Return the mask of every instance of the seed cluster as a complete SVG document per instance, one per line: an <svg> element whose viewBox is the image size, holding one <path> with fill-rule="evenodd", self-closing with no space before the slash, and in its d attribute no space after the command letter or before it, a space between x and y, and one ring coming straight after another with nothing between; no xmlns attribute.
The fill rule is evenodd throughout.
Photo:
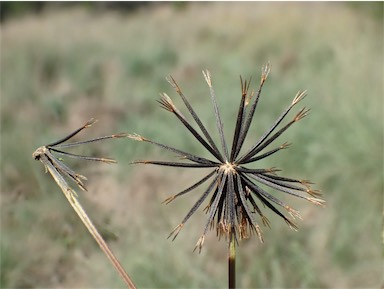
<svg viewBox="0 0 384 289"><path fill-rule="evenodd" d="M213 158L207 158L195 155L170 146L153 141L136 134L127 136L135 140L147 142L174 153L184 161L176 162L144 160L139 160L132 163L151 164L155 165L188 168L213 168L210 173L194 184L177 194L168 198L163 202L168 203L178 197L188 193L207 182L208 183L203 192L178 226L169 234L175 238L188 220L210 195L210 200L205 208L208 218L202 234L195 247L201 251L208 228L216 228L217 236L229 239L230 234L234 234L237 239L247 238L254 233L263 241L262 232L255 217L259 216L264 226L270 227L270 222L260 209L259 204L266 206L279 216L293 229L297 229L296 224L275 207L279 206L286 210L292 219L301 218L299 213L273 195L267 192L263 187L268 187L287 194L307 200L317 205L321 205L325 202L319 198L320 193L312 189L310 181L279 176L277 168L256 168L248 167L249 164L254 163L288 147L289 143L284 143L271 149L267 149L277 138L293 124L304 118L310 110L303 107L288 123L278 129L280 124L294 106L306 96L306 91L299 91L289 106L282 113L269 129L245 153L240 154L254 116L263 85L267 79L270 69L268 64L262 70L260 85L256 93L253 91L249 92L250 81L243 81L240 76L241 88L241 96L231 150L227 145L224 135L222 123L209 71L203 71L204 77L209 87L218 131L220 138L221 148L220 150L174 79L170 77L168 81L180 96L193 120L200 130L200 133L174 104L169 96L163 92L159 101L161 107L173 114L205 149L211 154Z"/></svg>

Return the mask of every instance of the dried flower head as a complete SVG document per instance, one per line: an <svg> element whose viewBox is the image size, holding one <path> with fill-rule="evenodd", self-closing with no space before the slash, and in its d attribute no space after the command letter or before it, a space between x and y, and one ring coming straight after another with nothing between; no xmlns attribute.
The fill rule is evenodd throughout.
<svg viewBox="0 0 384 289"><path fill-rule="evenodd" d="M92 126L97 121L92 118L82 126L63 138L47 145L39 147L31 156L36 160L41 161L45 168L51 175L61 189L63 193L74 210L90 233L114 267L116 269L127 286L132 289L136 289L136 288L133 282L103 238L96 228L78 200L76 191L70 187L66 180L69 179L78 185L83 191L87 190L82 181L87 179L86 177L75 172L53 154L56 153L66 156L91 161L95 161L109 163L116 163L115 160L108 158L92 157L70 153L62 150L63 149L74 147L86 144L98 142L98 141L126 137L127 133L122 133L99 137L83 141L79 141L67 143L66 142L83 130Z"/></svg>
<svg viewBox="0 0 384 289"><path fill-rule="evenodd" d="M125 133L115 134L107 136L99 137L88 140L69 143L64 143L76 135L81 131L92 126L97 120L92 118L88 121L81 127L76 130L65 137L59 140L44 146L38 148L32 155L35 160L40 160L44 165L47 170L47 164L51 164L55 171L58 175L67 177L77 184L82 191L88 191L82 181L88 179L84 176L75 172L54 155L52 153L62 154L60 155L91 161L97 161L107 163L116 163L115 159L97 157L85 156L71 153L61 150L63 149L82 145L109 139L126 137L128 135Z"/></svg>
<svg viewBox="0 0 384 289"><path fill-rule="evenodd" d="M185 161L175 162L146 160L132 162L136 164L150 164L164 166L191 168L212 168L211 172L193 185L165 200L167 204L176 198L190 192L210 180L202 194L181 222L170 234L175 239L178 234L188 220L207 198L210 194L210 199L206 208L208 218L204 230L195 247L201 251L208 228L215 228L219 237L223 236L228 239L231 233L235 235L236 240L246 238L254 233L263 241L262 232L255 218L258 214L264 226L270 226L270 222L260 209L260 204L266 206L279 216L293 229L297 229L296 224L279 210L275 206L279 206L286 210L292 219L301 218L299 212L295 210L265 190L263 186L269 187L284 193L307 200L317 205L321 205L325 202L319 198L319 192L312 189L310 181L277 176L278 168L249 168L248 164L256 162L288 147L289 143L284 143L268 150L264 150L270 145L285 131L293 124L304 118L308 113L310 109L303 108L286 124L279 129L277 128L293 107L305 97L306 91L299 91L291 103L268 130L260 137L258 141L243 154L240 153L249 130L259 99L262 88L268 76L270 69L269 64L262 68L261 81L257 92L249 91L250 81L243 81L240 76L241 88L241 97L231 149L229 150L224 136L223 127L209 71L203 71L204 77L209 87L222 149L219 149L174 79L170 77L168 81L180 96L201 132L198 132L175 105L167 94L163 93L159 102L161 107L175 115L200 144L213 155L211 159L195 155L148 139L136 134L127 136L135 140L147 142L174 153Z"/></svg>

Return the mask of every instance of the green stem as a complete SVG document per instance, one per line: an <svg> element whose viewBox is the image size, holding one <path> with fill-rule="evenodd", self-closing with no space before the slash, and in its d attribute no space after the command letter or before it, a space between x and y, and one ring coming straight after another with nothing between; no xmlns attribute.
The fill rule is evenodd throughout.
<svg viewBox="0 0 384 289"><path fill-rule="evenodd" d="M233 289L236 288L236 272L235 268L236 262L236 244L235 233L235 229L236 228L232 227L230 233L229 240L228 269L228 283L229 289Z"/></svg>

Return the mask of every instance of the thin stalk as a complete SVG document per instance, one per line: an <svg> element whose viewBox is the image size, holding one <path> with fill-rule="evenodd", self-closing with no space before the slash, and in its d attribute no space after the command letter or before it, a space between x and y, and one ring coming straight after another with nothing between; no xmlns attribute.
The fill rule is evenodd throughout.
<svg viewBox="0 0 384 289"><path fill-rule="evenodd" d="M47 170L48 170L58 185L62 190L65 196L89 232L95 240L116 269L127 286L132 289L136 289L135 285L111 250L106 243L103 238L98 231L77 199L77 195L75 191L71 188L68 185L62 176L58 172L52 164L45 155L41 155L40 157Z"/></svg>
<svg viewBox="0 0 384 289"><path fill-rule="evenodd" d="M228 253L228 285L229 289L233 289L236 288L236 246L235 229L233 226L230 231Z"/></svg>

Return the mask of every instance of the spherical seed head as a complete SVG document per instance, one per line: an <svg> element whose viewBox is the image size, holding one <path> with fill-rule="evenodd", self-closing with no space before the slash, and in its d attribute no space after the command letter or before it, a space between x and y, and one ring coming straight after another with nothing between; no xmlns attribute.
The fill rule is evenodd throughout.
<svg viewBox="0 0 384 289"><path fill-rule="evenodd" d="M183 162L151 161L135 161L138 163L185 168L212 168L211 173L191 186L164 201L165 204L195 189L207 181L211 180L204 192L191 208L182 221L170 235L176 237L182 227L202 204L208 200L205 210L208 216L203 233L197 243L195 249L202 249L206 233L210 229L215 228L219 239L222 235L228 240L230 235L234 233L236 240L250 237L252 234L256 234L263 243L262 231L256 220L260 218L264 226L270 227L270 222L259 207L259 203L270 209L284 220L292 230L297 230L297 225L278 209L278 206L284 208L292 219L301 219L299 212L295 210L264 189L265 186L290 195L304 199L318 205L322 205L323 200L316 198L317 192L311 189L309 181L284 177L277 174L280 170L273 168L268 169L248 167L248 165L289 147L289 143L284 143L267 151L264 150L287 129L294 123L305 117L309 110L304 108L297 113L291 121L279 129L278 126L292 108L305 97L307 91L299 91L291 103L275 122L253 146L242 156L241 151L252 121L263 85L267 79L270 71L269 63L262 68L261 82L255 98L251 98L255 92L249 89L250 82L244 81L240 78L242 95L232 145L232 152L228 149L223 130L223 125L212 85L211 73L207 70L203 71L204 78L209 87L218 129L222 146L220 150L178 86L171 76L167 80L180 96L202 133L195 130L193 124L188 121L176 107L168 95L163 93L159 102L162 107L176 116L197 141L209 151L214 158L208 158L196 155L162 144L149 140L147 142L176 153ZM139 135L130 135L129 137L141 141L145 140ZM302 193L310 194L310 198Z"/></svg>

